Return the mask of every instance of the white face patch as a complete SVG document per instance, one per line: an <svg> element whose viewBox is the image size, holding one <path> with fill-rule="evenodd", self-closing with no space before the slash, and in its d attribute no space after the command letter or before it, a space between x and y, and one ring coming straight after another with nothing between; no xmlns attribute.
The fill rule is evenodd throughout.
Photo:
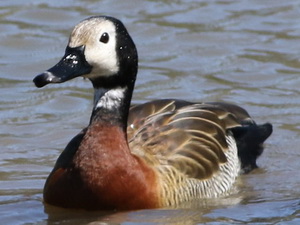
<svg viewBox="0 0 300 225"><path fill-rule="evenodd" d="M105 108L111 110L120 107L121 101L123 100L125 93L126 88L119 88L109 90L101 88L95 90L95 109L100 108Z"/></svg>
<svg viewBox="0 0 300 225"><path fill-rule="evenodd" d="M86 61L90 64L93 68L90 74L85 75L86 78L90 78L102 76L108 76L116 74L119 70L119 64L116 49L116 28L113 22L109 21L104 18L95 17L81 22L75 27L70 37L69 46L73 48L78 47L84 45L86 50L84 52ZM105 32L108 37L108 42L105 43L100 41L101 37Z"/></svg>

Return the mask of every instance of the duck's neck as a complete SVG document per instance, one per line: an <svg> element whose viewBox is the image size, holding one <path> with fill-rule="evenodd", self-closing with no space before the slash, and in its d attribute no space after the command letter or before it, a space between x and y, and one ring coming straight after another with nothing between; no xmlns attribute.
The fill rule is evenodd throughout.
<svg viewBox="0 0 300 225"><path fill-rule="evenodd" d="M94 100L94 106L90 122L90 124L99 123L104 123L108 125L119 126L125 131L126 131L128 115L132 93L132 91L128 86L120 87L122 86L117 86L112 88L95 87Z"/></svg>

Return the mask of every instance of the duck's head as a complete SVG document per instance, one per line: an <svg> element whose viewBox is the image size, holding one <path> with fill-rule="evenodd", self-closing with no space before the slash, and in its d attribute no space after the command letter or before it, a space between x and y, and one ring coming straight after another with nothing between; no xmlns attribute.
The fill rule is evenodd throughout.
<svg viewBox="0 0 300 225"><path fill-rule="evenodd" d="M90 79L95 87L113 88L115 86L124 86L133 85L136 77L138 60L136 48L134 43L122 22L114 18L105 16L95 16L84 20L76 25L70 36L69 42L62 59L53 67L41 74L35 77L33 81L37 87L42 87L50 83L61 83L80 76Z"/></svg>

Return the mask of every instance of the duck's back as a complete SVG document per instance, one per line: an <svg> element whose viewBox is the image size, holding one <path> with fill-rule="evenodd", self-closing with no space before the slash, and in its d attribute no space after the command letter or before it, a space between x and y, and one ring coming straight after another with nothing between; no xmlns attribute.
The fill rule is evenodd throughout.
<svg viewBox="0 0 300 225"><path fill-rule="evenodd" d="M162 200L164 205L171 205L196 198L211 197L216 197L229 191L241 170L241 166L237 146L241 137L246 133L243 129L247 130L249 126L257 126L244 109L234 105L222 103L209 103L197 104L179 100L158 100L131 107L127 129L129 145L132 153L142 158L157 171L160 183Z"/></svg>

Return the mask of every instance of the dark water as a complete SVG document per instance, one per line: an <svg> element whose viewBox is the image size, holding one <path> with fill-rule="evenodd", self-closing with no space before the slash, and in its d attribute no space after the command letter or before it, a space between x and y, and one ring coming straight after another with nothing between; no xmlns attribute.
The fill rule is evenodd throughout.
<svg viewBox="0 0 300 225"><path fill-rule="evenodd" d="M100 1L92 0L86 1L30 0L26 1L12 0L1 0L0 5L0 119L1 123L0 180L0 224L175 224L214 224L300 224L300 140L300 75L300 1L296 0L284 1L280 0L202 1L137 1ZM125 23L138 47L140 60L140 69L134 96L134 102L138 103L157 98L180 98L195 101L230 101L244 106L258 122L271 122L274 126L274 135L267 141L265 152L258 162L260 168L251 174L243 176L237 181L241 191L233 195L220 199L200 201L176 208L122 212L92 212L63 210L44 206L42 202L42 190L44 182L60 152L71 138L87 125L92 105L92 90L89 82L81 79L77 79L61 85L52 85L42 89L36 89L31 81L33 77L56 63L63 54L69 34L73 26L87 16L102 14L118 17Z"/></svg>

